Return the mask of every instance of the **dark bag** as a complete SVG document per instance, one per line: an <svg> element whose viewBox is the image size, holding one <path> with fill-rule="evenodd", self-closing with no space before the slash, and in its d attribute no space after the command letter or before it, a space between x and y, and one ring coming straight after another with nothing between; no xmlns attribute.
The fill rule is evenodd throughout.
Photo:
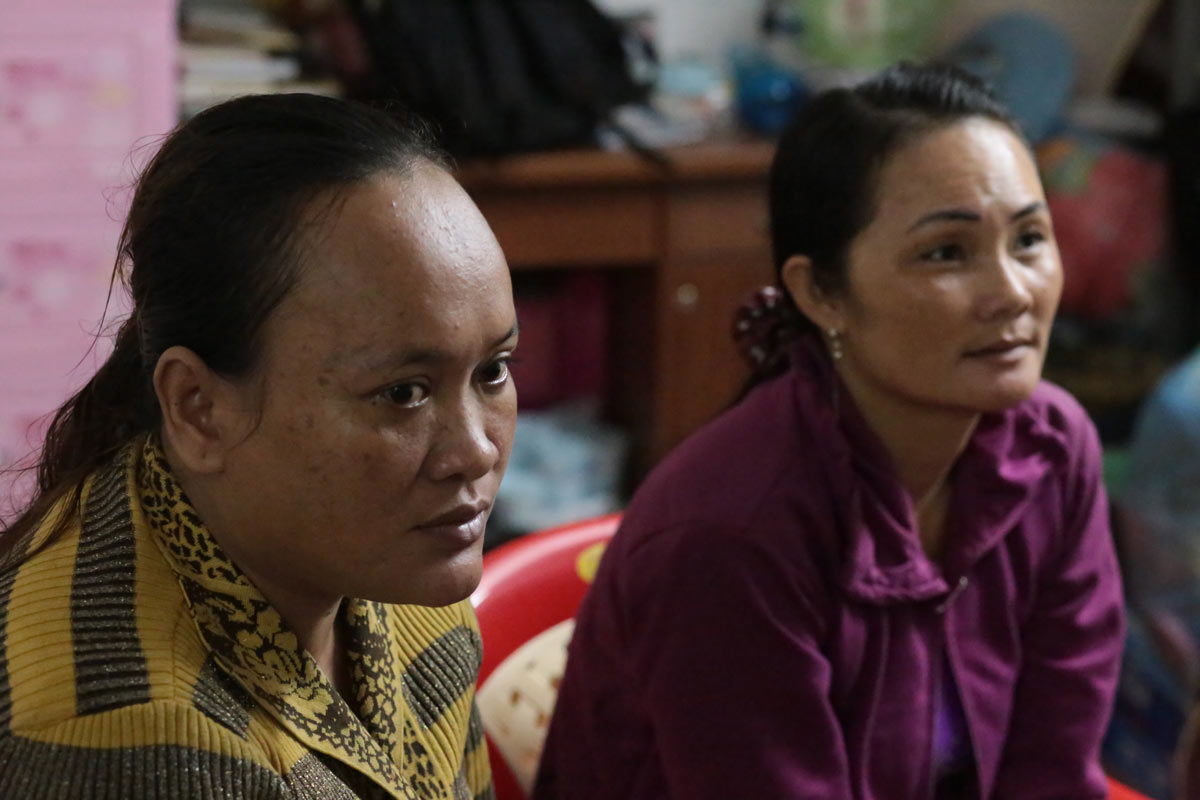
<svg viewBox="0 0 1200 800"><path fill-rule="evenodd" d="M1182 290L1178 296L1183 338L1181 354L1200 342L1200 315L1194 310L1200 306L1200 227L1195 223L1200 217L1200 156L1195 145L1200 139L1200 101L1174 112L1168 120L1164 136L1170 176L1170 202L1176 273ZM1200 757L1200 737L1198 737L1196 754Z"/></svg>
<svg viewBox="0 0 1200 800"><path fill-rule="evenodd" d="M367 43L373 64L373 98L400 101L405 107L435 121L442 129L445 146L455 154L499 154L589 143L596 128L616 106L642 98L643 92L630 76L619 26L596 9L589 0L351 0L351 7Z"/></svg>

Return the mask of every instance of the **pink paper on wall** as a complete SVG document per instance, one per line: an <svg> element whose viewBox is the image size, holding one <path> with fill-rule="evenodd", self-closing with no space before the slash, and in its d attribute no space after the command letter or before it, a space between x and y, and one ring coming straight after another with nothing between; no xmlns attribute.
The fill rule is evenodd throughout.
<svg viewBox="0 0 1200 800"><path fill-rule="evenodd" d="M0 147L60 148L73 150L118 149L125 147L136 137L139 121L132 111L136 101L130 91L136 80L137 60L125 41L118 39L107 43L89 44L70 41L32 47L23 42L0 47L0 116L5 124L0 129Z"/></svg>
<svg viewBox="0 0 1200 800"><path fill-rule="evenodd" d="M101 325L120 226L128 204L128 188L158 139L175 124L175 8L173 0L108 0L103 4L80 0L3 0L0 4L0 470L39 446L46 417L89 377L108 350L108 341L94 338ZM0 517L5 513L12 477L0 475ZM108 321L125 313L125 298L116 295L108 309Z"/></svg>

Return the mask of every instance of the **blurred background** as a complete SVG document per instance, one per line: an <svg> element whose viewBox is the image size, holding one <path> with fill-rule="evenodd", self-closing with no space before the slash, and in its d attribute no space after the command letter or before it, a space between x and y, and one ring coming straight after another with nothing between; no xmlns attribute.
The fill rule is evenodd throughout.
<svg viewBox="0 0 1200 800"><path fill-rule="evenodd" d="M516 447L488 537L489 546L546 526L619 509L638 480L671 446L734 400L745 376L729 336L733 310L750 290L773 280L767 249L764 181L776 133L815 90L852 82L897 59L952 61L988 79L1019 118L1039 157L1066 269L1066 286L1046 373L1081 398L1101 429L1115 524L1134 612L1122 694L1105 753L1110 771L1156 798L1168 798L1168 761L1200 673L1200 371L1200 325L1200 0L454 0L105 0L4 0L0 7L0 470L0 520L19 506L47 417L108 353L105 334L125 312L123 291L108 286L131 183L165 131L216 101L246 93L304 91L360 98L425 114L455 158L455 170L495 229L513 268L523 334L517 376L522 404Z"/></svg>

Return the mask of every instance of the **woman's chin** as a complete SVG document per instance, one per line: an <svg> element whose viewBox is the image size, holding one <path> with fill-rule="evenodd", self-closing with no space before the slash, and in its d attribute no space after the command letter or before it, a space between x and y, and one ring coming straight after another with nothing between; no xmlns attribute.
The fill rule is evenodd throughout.
<svg viewBox="0 0 1200 800"><path fill-rule="evenodd" d="M1028 399L1032 394L1039 380L1030 380L1007 382L981 395L978 400L976 406L977 410L984 413L1001 413L1018 405Z"/></svg>
<svg viewBox="0 0 1200 800"><path fill-rule="evenodd" d="M454 604L468 598L480 582L482 571L482 555L473 548L452 561L410 577L404 586L394 585L386 588L380 593L385 596L374 598L382 602L433 607L440 607Z"/></svg>

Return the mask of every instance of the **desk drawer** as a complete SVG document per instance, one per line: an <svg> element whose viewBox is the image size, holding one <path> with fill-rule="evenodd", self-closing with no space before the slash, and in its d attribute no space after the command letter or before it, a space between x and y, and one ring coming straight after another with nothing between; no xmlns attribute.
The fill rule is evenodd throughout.
<svg viewBox="0 0 1200 800"><path fill-rule="evenodd" d="M755 182L733 184L682 185L672 191L668 203L665 250L675 256L714 256L724 254L760 254L765 258L769 257L769 236L765 186Z"/></svg>

